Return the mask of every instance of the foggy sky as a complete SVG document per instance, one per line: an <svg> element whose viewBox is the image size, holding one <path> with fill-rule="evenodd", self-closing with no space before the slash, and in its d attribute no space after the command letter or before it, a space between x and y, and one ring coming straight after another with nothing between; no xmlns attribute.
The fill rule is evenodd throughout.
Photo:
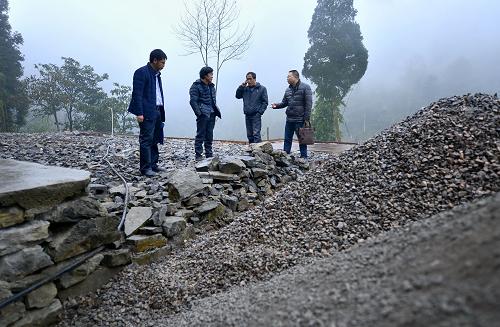
<svg viewBox="0 0 500 327"><path fill-rule="evenodd" d="M500 90L500 51L498 17L500 13L500 2L485 0L355 0L354 5L358 12L357 20L360 26L369 55L368 69L363 79L346 98L346 120L350 130L359 129L359 115L369 116L381 110L385 97L395 93L400 97L412 97L409 106L422 105L432 96L447 96L472 91L496 92ZM102 84L108 90L114 82L131 86L133 71L148 61L149 52L155 48L162 48L168 56L166 67L162 72L167 118L165 131L167 136L193 136L195 131L195 119L189 104L188 90L203 64L199 55L184 56L185 51L172 29L178 22L184 7L181 0L156 1L112 0L10 0L10 23L13 29L21 33L25 41L21 49L25 59L24 64L26 76L34 73L33 65L39 63L63 64L60 57L72 57L84 65L92 65L98 74L109 73L110 80ZM241 101L234 98L235 91L248 71L256 72L258 81L267 87L270 102L280 101L287 86L286 75L290 69L302 70L304 55L308 48L307 32L316 3L312 0L237 1L241 10L240 25L256 24L251 47L242 60L228 62L221 69L217 100L224 118L217 122L214 132L214 138L246 139ZM263 130L270 126L271 138L282 137L285 117L284 110L268 110L263 117ZM427 81L433 81L428 88L434 89L422 95L407 92L409 88L425 88ZM411 109L401 108L402 115Z"/></svg>

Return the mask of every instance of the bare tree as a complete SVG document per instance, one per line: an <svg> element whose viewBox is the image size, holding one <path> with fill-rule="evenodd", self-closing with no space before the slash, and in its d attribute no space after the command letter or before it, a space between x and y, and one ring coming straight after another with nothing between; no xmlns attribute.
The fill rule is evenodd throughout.
<svg viewBox="0 0 500 327"><path fill-rule="evenodd" d="M185 2L185 14L181 20L175 31L184 43L188 55L199 53L201 56L204 64L208 67L210 59L216 59L216 89L217 89L219 73L222 66L228 61L241 59L242 55L248 50L250 41L253 33L253 26L248 26L242 29L238 24L238 19L240 13L235 0L200 0L190 7Z"/></svg>

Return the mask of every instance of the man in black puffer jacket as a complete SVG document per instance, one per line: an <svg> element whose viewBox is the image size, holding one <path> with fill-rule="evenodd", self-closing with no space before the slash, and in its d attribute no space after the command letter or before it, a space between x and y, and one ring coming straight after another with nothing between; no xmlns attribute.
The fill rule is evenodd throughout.
<svg viewBox="0 0 500 327"><path fill-rule="evenodd" d="M213 138L213 131L215 124L215 116L221 118L221 114L219 109L216 104L216 93L214 84L212 83L213 77L213 68L206 66L201 69L199 74L200 78L193 83L189 91L190 97L190 104L196 116L197 130L195 140L195 159L198 161L202 159L203 149L204 145L205 157L209 158L213 156L212 146Z"/></svg>
<svg viewBox="0 0 500 327"><path fill-rule="evenodd" d="M243 99L246 128L247 132L247 136L249 143L257 143L261 142L261 117L267 108L268 102L267 90L264 86L256 82L256 75L253 71L246 74L246 80L238 88L235 95L237 99Z"/></svg>
<svg viewBox="0 0 500 327"><path fill-rule="evenodd" d="M272 103L272 109L279 109L288 107L286 111L286 120L284 140L284 151L289 154L291 150L293 136L294 132L298 134L298 129L306 124L310 126L310 118L312 106L312 92L310 86L300 80L298 70L290 70L286 79L290 86L286 90L283 99L281 103ZM301 158L307 158L307 145L303 145L299 145Z"/></svg>

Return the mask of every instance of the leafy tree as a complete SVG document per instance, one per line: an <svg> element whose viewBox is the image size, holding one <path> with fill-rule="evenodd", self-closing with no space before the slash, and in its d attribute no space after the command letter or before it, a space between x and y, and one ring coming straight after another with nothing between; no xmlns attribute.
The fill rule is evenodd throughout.
<svg viewBox="0 0 500 327"><path fill-rule="evenodd" d="M59 81L63 80L61 74L61 68L53 64L42 64L34 66L38 71L39 76L31 76L28 80L28 94L34 106L33 110L36 116L50 116L54 118L54 122L58 131L60 131L60 125L58 117L58 112L63 108L62 93Z"/></svg>
<svg viewBox="0 0 500 327"><path fill-rule="evenodd" d="M309 41L311 45L305 55L304 61L303 75L312 81L317 86L316 91L317 100L315 110L319 111L312 116L318 134L329 138L334 132L336 141L341 139L340 128L341 117L340 106L345 104L341 101L347 94L353 85L359 81L366 71L368 60L368 53L362 42L363 38L355 18L357 12L353 7L353 0L318 0L308 33Z"/></svg>
<svg viewBox="0 0 500 327"><path fill-rule="evenodd" d="M61 78L58 82L60 86L62 94L62 103L67 116L69 130L72 131L75 118L74 115L75 111L82 110L90 105L100 104L102 100L102 89L99 85L100 82L108 78L108 74L100 75L94 72L94 68L88 65L81 66L79 62L72 58L66 57L62 57L64 64L61 68Z"/></svg>
<svg viewBox="0 0 500 327"><path fill-rule="evenodd" d="M200 0L191 6L185 5L185 13L176 29L176 33L184 43L188 55L198 53L200 54L204 65L209 66L210 58L215 58L216 88L217 89L219 73L222 66L228 61L241 59L242 55L248 50L250 41L253 33L253 26L241 29L237 23L239 16L239 11L235 0Z"/></svg>
<svg viewBox="0 0 500 327"><path fill-rule="evenodd" d="M23 44L23 38L18 32L12 32L11 27L8 21L8 0L0 0L0 131L12 131L16 130L25 123L25 119L28 112L29 102L26 93L26 83L20 79L23 73L21 63L24 59L18 47Z"/></svg>
<svg viewBox="0 0 500 327"><path fill-rule="evenodd" d="M77 128L83 130L88 130L100 132L110 133L112 125L111 122L111 112L109 108L110 99L104 91L99 90L87 98L85 102L81 102L75 107L76 111L74 123Z"/></svg>
<svg viewBox="0 0 500 327"><path fill-rule="evenodd" d="M114 83L115 88L111 90L111 96L109 99L109 106L113 109L113 113L115 121L115 125L120 133L125 133L129 131L136 125L134 117L128 112L128 106L130 102L132 89L130 86L126 86Z"/></svg>
<svg viewBox="0 0 500 327"><path fill-rule="evenodd" d="M94 72L94 68L88 65L81 66L79 62L72 58L62 57L64 63L61 67L53 64L43 64L35 65L39 72L39 76L31 76L29 79L29 91L31 99L35 105L35 111L40 115L52 115L59 130L59 122L57 114L60 110L65 110L67 121L67 126L71 132L77 119L79 121L79 127L84 126L90 126L101 122L87 123L81 122L94 116L89 111L96 110L101 110L96 107L100 106L107 97L99 85L99 83L108 78L107 74L100 75ZM81 117L77 116L80 111Z"/></svg>

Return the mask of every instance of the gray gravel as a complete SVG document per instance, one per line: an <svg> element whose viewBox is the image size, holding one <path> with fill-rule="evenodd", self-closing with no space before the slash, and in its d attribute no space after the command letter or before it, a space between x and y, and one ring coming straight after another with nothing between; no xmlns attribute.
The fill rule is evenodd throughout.
<svg viewBox="0 0 500 327"><path fill-rule="evenodd" d="M282 273L266 282L254 283L245 287L237 286L226 292L193 302L191 308L166 320L162 318L151 321L158 326L355 326L497 326L500 319L500 194L471 206L466 206L383 234L358 246L324 259L316 259Z"/></svg>
<svg viewBox="0 0 500 327"><path fill-rule="evenodd" d="M93 324L107 326L148 326L160 321L167 321L171 315L193 307L193 301L226 291L237 285L243 286L257 281L270 279L279 272L307 262L312 258L326 257L365 241L383 231L425 218L478 198L486 197L500 191L500 130L500 101L490 96L478 94L473 96L455 97L444 99L430 105L398 125L339 157L330 159L296 183L290 183L257 208L237 217L232 224L198 239L184 249L148 267L128 267L121 276L94 295L79 299L73 306L66 304L66 317L61 325L82 326ZM357 277L349 273L353 281Z"/></svg>
<svg viewBox="0 0 500 327"><path fill-rule="evenodd" d="M87 170L92 173L92 182L100 184L116 183L122 182L102 160L106 155L116 169L127 181L135 185L142 182L149 185L162 177L146 178L139 174L139 145L137 136L116 136L112 138L108 135L88 132L65 132L61 133L41 133L37 134L17 133L0 133L0 158L35 162L40 164L74 168ZM195 164L194 155L194 141L189 139L166 139L164 145L159 146L160 166L168 170L190 167L194 168ZM225 156L246 155L247 146L237 143L214 141L214 155ZM333 156L327 153L311 152L311 160L323 160Z"/></svg>
<svg viewBox="0 0 500 327"><path fill-rule="evenodd" d="M337 157L328 157L323 164L283 188L254 209L236 217L230 225L201 237L162 261L146 266L130 266L112 282L95 294L65 303L65 315L61 326L155 326L159 322L167 323L176 314L190 309L201 299L227 291L236 286L245 287L250 284L271 279L282 271L309 263L313 259L325 258L363 243L382 232L424 219L462 204L500 192L500 100L487 95L477 94L443 99L424 108L408 119L359 146ZM382 277L370 279L376 285L385 286L382 282L384 276L395 276L400 272L388 269L385 275L378 273L375 269L366 272L367 276ZM382 310L388 302L389 314L395 299L375 298L378 310ZM361 264L343 269L345 277L354 282L358 277L350 272ZM283 311L282 316L299 317L298 313ZM368 293L354 292L356 297L369 298ZM423 278L422 285L433 285L432 279ZM131 164L125 155L120 168ZM57 160L72 162L72 157L62 158L57 154ZM342 292L338 294L339 301L347 301ZM185 160L179 166L186 165L186 158L179 154L179 160ZM418 262L420 253L414 252L412 257ZM7 142L0 139L0 147ZM99 173L101 168L91 167ZM83 161L93 159L87 156Z"/></svg>

